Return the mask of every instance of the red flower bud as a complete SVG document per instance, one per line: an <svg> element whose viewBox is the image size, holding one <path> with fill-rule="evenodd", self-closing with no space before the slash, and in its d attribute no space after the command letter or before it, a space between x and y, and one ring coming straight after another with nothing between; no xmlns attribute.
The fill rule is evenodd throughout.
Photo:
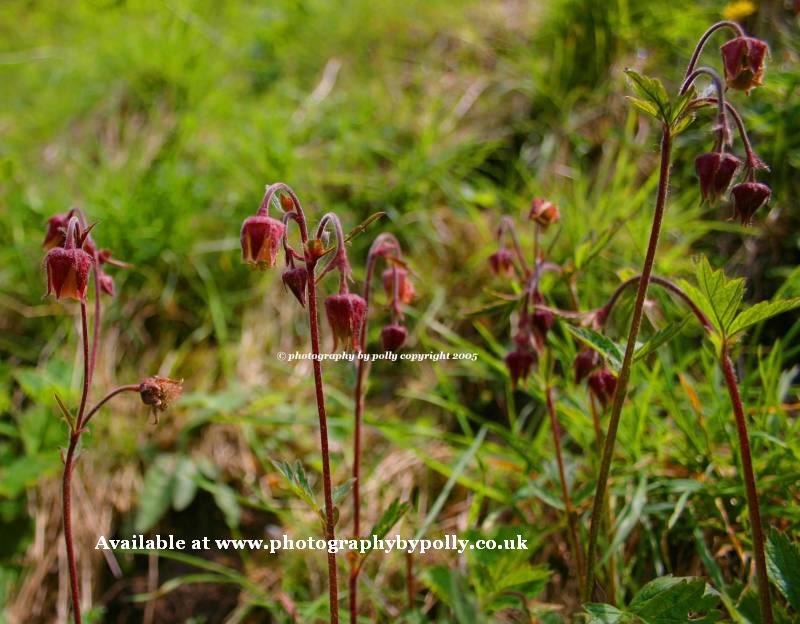
<svg viewBox="0 0 800 624"><path fill-rule="evenodd" d="M489 262L493 273L498 276L506 276L513 275L514 271L513 254L509 249L504 247L497 250L496 252L489 256Z"/></svg>
<svg viewBox="0 0 800 624"><path fill-rule="evenodd" d="M725 193L730 185L741 163L739 159L731 154L715 152L699 155L695 160L695 169L700 182L701 191L703 199L713 204L719 196Z"/></svg>
<svg viewBox="0 0 800 624"><path fill-rule="evenodd" d="M108 274L102 270L98 268L97 270L96 277L99 283L101 291L107 294L112 297L116 296L115 295L115 285L112 277Z"/></svg>
<svg viewBox="0 0 800 624"><path fill-rule="evenodd" d="M588 385L591 392L600 402L603 407L606 407L613 398L616 388L617 382L617 378L608 368L603 368L590 374L588 378Z"/></svg>
<svg viewBox="0 0 800 624"><path fill-rule="evenodd" d="M71 215L68 213L61 213L53 216L48 220L46 236L43 242L43 247L47 250L51 249L55 247L60 247L64 246L66 238L66 229Z"/></svg>
<svg viewBox="0 0 800 624"><path fill-rule="evenodd" d="M384 327L381 333L381 337L384 350L393 352L399 350L405 342L407 337L407 331L406 327L397 323L393 323Z"/></svg>
<svg viewBox="0 0 800 624"><path fill-rule="evenodd" d="M530 373L532 367L536 361L535 355L529 350L524 348L519 347L506 355L505 362L510 374L512 382L512 386L516 388L520 380L524 381Z"/></svg>
<svg viewBox="0 0 800 624"><path fill-rule="evenodd" d="M274 266L276 260L281 239L284 233L285 227L281 221L267 216L256 215L245 219L241 231L240 239L242 251L242 259L246 262L264 269Z"/></svg>
<svg viewBox="0 0 800 624"><path fill-rule="evenodd" d="M391 267L384 270L381 275L382 281L387 297L392 298L394 294L394 286L395 272L398 283L397 287L398 297L400 302L407 305L411 303L415 296L415 289L408 275L408 271L401 267Z"/></svg>
<svg viewBox="0 0 800 624"><path fill-rule="evenodd" d="M573 363L573 367L575 374L575 384L579 383L591 373L601 362L601 357L598 352L590 348L586 348L577 354Z"/></svg>
<svg viewBox="0 0 800 624"><path fill-rule="evenodd" d="M746 182L735 185L731 190L731 192L734 202L735 217L739 219L744 226L751 225L753 217L757 210L767 203L771 195L771 190L767 185L756 182Z"/></svg>
<svg viewBox="0 0 800 624"><path fill-rule="evenodd" d="M344 346L351 346L354 351L360 350L358 342L362 325L365 319L367 305L364 299L356 294L348 293L341 293L327 297L325 302L326 314L334 336L334 351L338 350L340 342Z"/></svg>
<svg viewBox="0 0 800 624"><path fill-rule="evenodd" d="M753 88L762 85L765 65L765 59L769 51L766 42L750 37L736 37L721 46L721 50L726 82L729 88L748 92Z"/></svg>
<svg viewBox="0 0 800 624"><path fill-rule="evenodd" d="M173 402L180 398L183 388L183 380L175 380L168 378L157 376L152 376L142 381L139 387L140 396L143 403L151 407L156 423L158 422L158 412L165 411L169 406Z"/></svg>
<svg viewBox="0 0 800 624"><path fill-rule="evenodd" d="M284 212L291 212L294 208L294 201L290 196L286 195L280 195L280 206Z"/></svg>
<svg viewBox="0 0 800 624"><path fill-rule="evenodd" d="M533 198L529 214L529 219L534 221L544 227L554 224L560 220L560 213L558 207L553 203L543 198Z"/></svg>
<svg viewBox="0 0 800 624"><path fill-rule="evenodd" d="M297 267L285 270L282 275L282 280L285 286L289 288L301 305L305 306L306 289L308 278L308 273L305 267Z"/></svg>
<svg viewBox="0 0 800 624"><path fill-rule="evenodd" d="M55 247L48 252L45 259L48 282L48 288L47 295L54 295L58 298L70 298L85 302L90 269L93 263L92 257L82 249L74 248L68 249L61 247Z"/></svg>
<svg viewBox="0 0 800 624"><path fill-rule="evenodd" d="M536 343L540 348L544 345L548 331L553 325L555 321L555 316L551 311L538 308L536 308L531 316L531 326Z"/></svg>

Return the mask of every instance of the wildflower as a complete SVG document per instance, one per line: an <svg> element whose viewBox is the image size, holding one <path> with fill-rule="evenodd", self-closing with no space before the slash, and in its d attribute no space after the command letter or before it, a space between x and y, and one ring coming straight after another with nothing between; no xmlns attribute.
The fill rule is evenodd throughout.
<svg viewBox="0 0 800 624"><path fill-rule="evenodd" d="M305 267L297 267L295 268L289 268L284 271L282 275L282 280L285 286L289 288L301 305L305 306L306 289L308 278L308 273Z"/></svg>
<svg viewBox="0 0 800 624"><path fill-rule="evenodd" d="M98 268L96 274L96 278L98 281L101 291L107 294L112 297L116 296L115 286L113 278L102 269Z"/></svg>
<svg viewBox="0 0 800 624"><path fill-rule="evenodd" d="M528 376L536 360L535 355L528 349L519 346L514 350L507 354L505 358L505 362L510 374L513 388L516 388L520 380L524 381Z"/></svg>
<svg viewBox="0 0 800 624"><path fill-rule="evenodd" d="M511 251L504 247L500 247L496 252L489 256L489 262L493 273L498 276L506 276L513 275L514 270L513 255Z"/></svg>
<svg viewBox="0 0 800 624"><path fill-rule="evenodd" d="M739 36L724 44L721 48L726 83L729 88L748 92L753 88L762 85L765 65L765 59L768 53L768 47L766 43L755 38Z"/></svg>
<svg viewBox="0 0 800 624"><path fill-rule="evenodd" d="M140 396L143 403L151 407L156 425L158 421L158 412L163 412L175 401L180 398L183 390L183 380L176 380L164 377L156 376L152 376L147 378L141 382L139 389Z"/></svg>
<svg viewBox="0 0 800 624"><path fill-rule="evenodd" d="M48 252L45 261L47 273L48 287L47 295L55 295L57 299L69 298L85 302L89 275L93 260L91 256L80 248L55 247Z"/></svg>
<svg viewBox="0 0 800 624"><path fill-rule="evenodd" d="M613 398L616 389L617 381L617 377L607 368L603 368L590 374L588 378L588 385L592 393L600 402L603 407L606 407Z"/></svg>
<svg viewBox="0 0 800 624"><path fill-rule="evenodd" d="M586 348L577 354L573 363L573 367L575 374L575 384L579 383L591 373L601 362L601 357L598 352L590 348Z"/></svg>
<svg viewBox="0 0 800 624"><path fill-rule="evenodd" d="M546 227L560 221L560 213L558 207L550 201L543 198L533 198L529 214L529 219L534 221L543 227Z"/></svg>
<svg viewBox="0 0 800 624"><path fill-rule="evenodd" d="M242 259L253 266L261 268L268 268L274 266L277 257L279 245L285 230L284 224L280 221L265 215L259 214L245 219L241 231L240 239L242 251Z"/></svg>
<svg viewBox="0 0 800 624"><path fill-rule="evenodd" d="M72 215L69 213L60 213L49 218L47 225L47 231L43 243L43 247L47 250L57 247L63 247L66 239L66 231L69 220Z"/></svg>
<svg viewBox="0 0 800 624"><path fill-rule="evenodd" d="M358 339L363 322L365 318L367 305L364 299L356 294L345 292L329 296L325 302L326 314L334 336L334 352L338 349L340 342L343 346L351 344L354 351L359 350Z"/></svg>
<svg viewBox="0 0 800 624"><path fill-rule="evenodd" d="M407 338L407 331L406 327L395 322L388 325L383 328L381 333L381 337L384 350L393 352L399 350L403 345Z"/></svg>
<svg viewBox="0 0 800 624"><path fill-rule="evenodd" d="M294 201L290 196L286 195L280 195L280 206L284 212L291 212L294 208Z"/></svg>
<svg viewBox="0 0 800 624"><path fill-rule="evenodd" d="M726 192L741 164L740 160L732 154L716 152L711 152L698 156L695 160L695 169L700 182L701 192L704 200L713 204L719 196Z"/></svg>
<svg viewBox="0 0 800 624"><path fill-rule="evenodd" d="M397 280L397 294L400 302L407 305L412 302L416 294L413 284L408 275L408 271L401 267L393 266L383 271L382 276L382 282L386 293L388 297L393 298L395 290L394 282Z"/></svg>
<svg viewBox="0 0 800 624"><path fill-rule="evenodd" d="M734 202L735 217L739 219L744 226L750 225L756 211L769 201L771 194L771 190L766 184L755 182L746 182L735 185L731 190L731 192Z"/></svg>

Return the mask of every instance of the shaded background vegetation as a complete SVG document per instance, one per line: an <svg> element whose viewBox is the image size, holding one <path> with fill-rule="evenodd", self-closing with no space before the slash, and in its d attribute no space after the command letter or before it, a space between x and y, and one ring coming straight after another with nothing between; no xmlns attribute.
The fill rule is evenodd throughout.
<svg viewBox="0 0 800 624"><path fill-rule="evenodd" d="M351 259L359 281L368 244L381 228L397 234L417 275L410 350L477 351L477 363L375 364L367 404L365 513L368 527L396 495L413 503L399 530L410 535L423 524L449 477L456 483L427 533L524 527L535 543L528 561L549 566L552 575L529 608L568 620L576 605L558 499L558 485L538 388L512 393L501 359L510 343L506 319L470 313L491 300L486 258L493 250L493 229L503 213L521 218L534 194L558 202L563 218L549 253L554 262L574 264L578 246L612 227L613 239L579 275L578 295L585 306L599 305L639 264L650 225L656 132L626 105L622 68L633 66L676 85L696 37L729 6L719 1L556 0L551 2L385 1L210 2L193 0L50 3L5 1L0 14L0 529L0 600L10 621L47 622L65 614L67 599L60 531L58 479L66 428L56 415L53 391L76 400L80 369L73 310L44 298L41 242L47 217L78 204L97 222L96 240L136 267L114 272L120 296L107 306L97 388L157 373L186 379L187 396L156 428L136 401L124 399L95 419L76 472L79 557L87 598L100 622L288 621L285 604L295 604L305 622L326 613L324 556L201 553L257 586L183 583L157 600L134 602L131 598L196 569L196 562L121 554L119 579L93 545L99 534L124 536L138 530L194 536L317 534L316 518L295 500L268 460L301 458L310 473L318 474L316 420L307 364L282 364L274 353L306 349L307 330L298 308L280 287L278 272L252 273L239 262L238 227L257 205L266 182L291 183L312 213L336 209L350 228L378 210L388 216L352 243ZM623 420L613 492L625 592L664 572L702 575L739 597L748 537L730 414L710 353L696 348L700 330L690 328L634 374L632 398ZM747 232L727 220L727 208L701 206L692 161L712 138L701 126L682 135L675 154L674 182L656 274L691 275L693 253L702 252L730 273L747 277L751 299L800 294L796 168L800 157L796 18L782 2L765 2L743 22L773 47L767 83L741 106L761 157L771 164L772 208ZM751 336L742 356L765 519L776 527L797 531L800 446L795 411L798 319L786 314ZM584 391L566 379L558 394L576 503L585 517L593 488L594 440ZM420 585L417 621L450 621L449 600L424 571L444 563L458 572L464 595L480 598L477 565L437 552L417 561ZM403 558L395 555L371 560L362 592L376 621L398 621L403 610ZM334 476L339 483L349 475L353 371L349 365L329 366ZM489 434L466 466L454 469L483 426ZM555 339L566 371L575 348L561 330ZM672 318L684 313L665 298L653 310ZM552 301L564 303L567 291L554 283ZM338 532L346 534L350 516L344 504Z"/></svg>

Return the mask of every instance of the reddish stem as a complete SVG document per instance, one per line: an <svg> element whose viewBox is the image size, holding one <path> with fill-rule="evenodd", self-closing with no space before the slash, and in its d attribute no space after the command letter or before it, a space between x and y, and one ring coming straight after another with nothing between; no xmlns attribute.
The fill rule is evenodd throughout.
<svg viewBox="0 0 800 624"><path fill-rule="evenodd" d="M106 403L119 394L126 392L139 392L141 389L141 384L132 384L120 386L111 391L94 406L88 411L80 427L81 432L88 424L90 420Z"/></svg>
<svg viewBox="0 0 800 624"><path fill-rule="evenodd" d="M660 170L656 203L648 246L640 278L622 365L620 371L614 395L593 504L586 561L587 565L586 579L583 590L584 601L590 601L594 586L597 543L613 454L622 409L626 396L636 343L641 323L646 295L652 271L665 209L669 182L671 143L670 127L664 126L661 143Z"/></svg>
<svg viewBox="0 0 800 624"><path fill-rule="evenodd" d="M746 36L743 30L736 22L730 21L721 21L712 25L701 37L693 53L688 65L685 75L687 77L692 73L703 50L708 40L713 33L723 28L728 28L734 31L738 37L742 37Z"/></svg>
<svg viewBox="0 0 800 624"><path fill-rule="evenodd" d="M576 515L569 490L562 453L560 428L552 395L552 389L548 383L545 389L546 403L549 416L562 493L562 499L564 504L570 536L571 547L576 563L579 586L583 581L585 572L583 556L580 547L579 534Z"/></svg>
<svg viewBox="0 0 800 624"><path fill-rule="evenodd" d="M763 624L773 624L773 615L770 600L769 585L767 573L763 532L760 514L758 497L752 461L749 439L743 406L739 391L733 364L729 354L727 342L723 342L720 357L720 364L722 368L735 416L740 449L741 460L748 506L749 518L751 526L753 547L761 615Z"/></svg>

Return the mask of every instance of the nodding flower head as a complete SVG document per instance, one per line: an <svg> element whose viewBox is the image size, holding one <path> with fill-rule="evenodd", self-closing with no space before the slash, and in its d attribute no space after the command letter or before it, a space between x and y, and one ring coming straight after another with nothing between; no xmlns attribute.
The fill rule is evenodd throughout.
<svg viewBox="0 0 800 624"><path fill-rule="evenodd" d="M617 385L617 377L607 368L602 368L590 374L588 378L588 385L591 392L599 401L604 408L612 401Z"/></svg>
<svg viewBox="0 0 800 624"><path fill-rule="evenodd" d="M359 351L358 342L362 325L365 319L367 305L364 299L356 294L346 292L329 296L325 301L326 314L334 336L334 351L338 350L340 344L344 347L352 347L353 351Z"/></svg>
<svg viewBox="0 0 800 624"><path fill-rule="evenodd" d="M536 222L542 227L546 227L560 221L560 213L558 207L552 202L543 198L534 198L531 203L531 207L529 213L529 219Z"/></svg>
<svg viewBox="0 0 800 624"><path fill-rule="evenodd" d="M533 352L526 348L519 346L505 356L505 362L510 374L513 388L517 388L519 381L524 381L529 375L532 368L536 361L536 357Z"/></svg>
<svg viewBox="0 0 800 624"><path fill-rule="evenodd" d="M96 279L98 280L101 291L112 297L116 296L115 286L113 278L107 273L98 267L96 274Z"/></svg>
<svg viewBox="0 0 800 624"><path fill-rule="evenodd" d="M50 217L47 223L47 231L43 242L43 246L47 251L55 247L63 247L66 239L66 231L69 220L72 215L69 213L61 213Z"/></svg>
<svg viewBox="0 0 800 624"><path fill-rule="evenodd" d="M735 175L741 164L740 160L732 154L716 152L711 152L698 156L695 160L695 169L700 182L701 192L704 200L712 204L727 191Z"/></svg>
<svg viewBox="0 0 800 624"><path fill-rule="evenodd" d="M88 235L88 229L81 232L77 218L73 216L69 221L64 235L63 247L54 247L46 255L45 262L47 273L48 288L47 295L54 295L58 298L69 298L84 302L86 298L86 294L90 271L93 264L93 257L83 250L82 246Z"/></svg>
<svg viewBox="0 0 800 624"><path fill-rule="evenodd" d="M769 201L771 194L771 190L766 184L755 182L745 182L736 185L730 190L733 198L735 217L739 219L742 224L746 226L750 225L757 210Z"/></svg>
<svg viewBox="0 0 800 624"><path fill-rule="evenodd" d="M403 345L407 338L407 331L406 327L398 323L391 323L383 328L381 334L382 343L384 350L393 352L399 350Z"/></svg>
<svg viewBox="0 0 800 624"><path fill-rule="evenodd" d="M729 88L748 92L753 88L762 85L766 57L769 51L767 44L756 38L740 36L733 39L721 46L721 50L726 82Z"/></svg>
<svg viewBox="0 0 800 624"><path fill-rule="evenodd" d="M241 231L240 239L242 251L242 259L249 264L261 268L268 268L275 265L281 240L285 230L284 224L280 221L263 214L259 214L245 219Z"/></svg>
<svg viewBox="0 0 800 624"><path fill-rule="evenodd" d="M598 352L590 348L586 348L577 354L573 363L573 367L575 374L575 383L578 384L592 372L596 368L601 364L601 357Z"/></svg>
<svg viewBox="0 0 800 624"><path fill-rule="evenodd" d="M305 306L306 296L306 288L308 280L308 273L306 267L302 267L287 268L282 275L282 280L284 284L291 291L302 306Z"/></svg>
<svg viewBox="0 0 800 624"><path fill-rule="evenodd" d="M555 322L555 315L549 310L536 308L531 316L531 326L536 343L539 348L544 346L548 332Z"/></svg>
<svg viewBox="0 0 800 624"><path fill-rule="evenodd" d="M163 412L175 401L180 398L183 390L183 380L176 380L164 377L156 376L151 376L142 381L139 387L139 391L142 402L152 408L155 423L158 423L158 412Z"/></svg>
<svg viewBox="0 0 800 624"><path fill-rule="evenodd" d="M497 276L508 276L513 275L514 271L513 254L507 247L502 247L489 256L489 261L492 272Z"/></svg>
<svg viewBox="0 0 800 624"><path fill-rule="evenodd" d="M383 271L381 277L383 286L388 298L394 298L394 280L397 279L397 290L398 298L400 302L407 305L411 303L415 296L415 289L406 269L396 266L392 266Z"/></svg>

